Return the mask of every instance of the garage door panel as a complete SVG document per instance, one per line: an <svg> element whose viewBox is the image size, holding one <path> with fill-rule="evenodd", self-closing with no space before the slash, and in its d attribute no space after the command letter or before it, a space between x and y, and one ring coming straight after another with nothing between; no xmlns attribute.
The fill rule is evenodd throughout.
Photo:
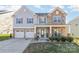
<svg viewBox="0 0 79 59"><path fill-rule="evenodd" d="M15 38L24 38L24 32L15 32Z"/></svg>
<svg viewBox="0 0 79 59"><path fill-rule="evenodd" d="M25 35L26 38L34 38L34 32L26 32Z"/></svg>

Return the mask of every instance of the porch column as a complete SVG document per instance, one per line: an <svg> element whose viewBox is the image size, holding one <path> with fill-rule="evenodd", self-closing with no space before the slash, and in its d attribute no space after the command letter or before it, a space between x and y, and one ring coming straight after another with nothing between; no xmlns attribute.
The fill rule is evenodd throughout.
<svg viewBox="0 0 79 59"><path fill-rule="evenodd" d="M50 26L50 35L49 35L51 38L52 34L52 26Z"/></svg>
<svg viewBox="0 0 79 59"><path fill-rule="evenodd" d="M65 36L69 35L68 34L67 28L65 28ZM70 36L70 33L69 34Z"/></svg>
<svg viewBox="0 0 79 59"><path fill-rule="evenodd" d="M34 28L34 38L36 35L36 25Z"/></svg>
<svg viewBox="0 0 79 59"><path fill-rule="evenodd" d="M69 33L71 33L70 23L69 26Z"/></svg>

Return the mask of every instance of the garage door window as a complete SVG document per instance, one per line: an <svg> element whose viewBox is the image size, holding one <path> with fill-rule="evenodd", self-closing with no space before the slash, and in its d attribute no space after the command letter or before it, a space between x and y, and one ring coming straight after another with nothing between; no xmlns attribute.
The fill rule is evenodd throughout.
<svg viewBox="0 0 79 59"><path fill-rule="evenodd" d="M23 30L16 30L16 32L23 32Z"/></svg>
<svg viewBox="0 0 79 59"><path fill-rule="evenodd" d="M16 30L16 32L19 32L19 30Z"/></svg>
<svg viewBox="0 0 79 59"><path fill-rule="evenodd" d="M26 29L26 32L33 32L35 30L31 29Z"/></svg>
<svg viewBox="0 0 79 59"><path fill-rule="evenodd" d="M23 32L23 30L20 31Z"/></svg>

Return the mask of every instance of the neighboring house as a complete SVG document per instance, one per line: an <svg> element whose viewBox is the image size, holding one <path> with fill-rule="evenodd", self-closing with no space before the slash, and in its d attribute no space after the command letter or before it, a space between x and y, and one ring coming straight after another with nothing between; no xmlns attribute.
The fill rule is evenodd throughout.
<svg viewBox="0 0 79 59"><path fill-rule="evenodd" d="M47 38L51 36L52 35L56 36L57 35L62 35L67 36L67 32L68 33L66 26L67 28L66 21L66 17L67 15L61 8L57 7L53 9L53 10L48 13L35 13L27 8L26 6L22 6L19 10L14 13L13 18L13 33L15 38L33 38L37 36L37 35L41 38Z"/></svg>
<svg viewBox="0 0 79 59"><path fill-rule="evenodd" d="M0 34L12 34L13 30L12 27L13 29L12 20L13 22L12 15L15 13L13 11L0 11Z"/></svg>
<svg viewBox="0 0 79 59"><path fill-rule="evenodd" d="M79 36L79 16L75 17L72 21L69 22L70 28L70 34L73 36Z"/></svg>

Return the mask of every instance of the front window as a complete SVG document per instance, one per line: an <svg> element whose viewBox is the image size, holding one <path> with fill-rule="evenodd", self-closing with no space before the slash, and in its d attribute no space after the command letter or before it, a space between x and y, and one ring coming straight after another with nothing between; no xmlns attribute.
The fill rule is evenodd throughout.
<svg viewBox="0 0 79 59"><path fill-rule="evenodd" d="M40 17L39 19L39 23L42 24L46 23L46 18L44 17Z"/></svg>
<svg viewBox="0 0 79 59"><path fill-rule="evenodd" d="M33 18L27 18L27 22L28 24L32 24L33 22Z"/></svg>
<svg viewBox="0 0 79 59"><path fill-rule="evenodd" d="M23 22L23 18L16 18L16 24L22 24Z"/></svg>
<svg viewBox="0 0 79 59"><path fill-rule="evenodd" d="M53 22L59 23L60 21L61 23L61 16L54 16L53 18Z"/></svg>

